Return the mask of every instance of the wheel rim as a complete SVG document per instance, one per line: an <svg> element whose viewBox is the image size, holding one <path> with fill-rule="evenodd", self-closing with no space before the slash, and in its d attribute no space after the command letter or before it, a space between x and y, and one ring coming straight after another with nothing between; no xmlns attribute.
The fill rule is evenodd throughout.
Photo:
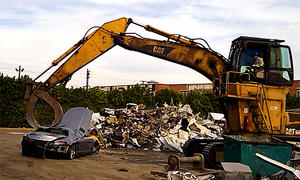
<svg viewBox="0 0 300 180"><path fill-rule="evenodd" d="M97 154L99 150L97 145L94 145L93 148L93 153L96 154Z"/></svg>
<svg viewBox="0 0 300 180"><path fill-rule="evenodd" d="M70 151L70 159L74 159L75 157L76 152L75 151L74 146L69 147L71 148Z"/></svg>

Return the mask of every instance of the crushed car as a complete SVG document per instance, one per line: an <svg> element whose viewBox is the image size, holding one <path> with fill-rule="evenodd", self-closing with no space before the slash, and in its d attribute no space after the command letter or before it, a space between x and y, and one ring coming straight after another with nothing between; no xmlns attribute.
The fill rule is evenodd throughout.
<svg viewBox="0 0 300 180"><path fill-rule="evenodd" d="M93 112L85 108L80 107L76 107L69 110L65 113L61 121L57 125L53 127L47 126L41 126L37 129L24 135L21 143L22 149L22 154L25 156L30 156L34 155L41 156L44 158L48 155L62 155L69 159L74 159L75 157L90 154L97 154L100 149L100 145L99 141L96 136L91 133L91 138L86 135Z"/></svg>

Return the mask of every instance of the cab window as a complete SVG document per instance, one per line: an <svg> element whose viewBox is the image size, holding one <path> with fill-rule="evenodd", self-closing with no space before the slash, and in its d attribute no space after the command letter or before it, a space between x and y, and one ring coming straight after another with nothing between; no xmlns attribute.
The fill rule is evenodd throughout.
<svg viewBox="0 0 300 180"><path fill-rule="evenodd" d="M277 47L272 47L271 50L271 59L270 68L291 68L291 62L289 50L287 47L283 47L275 48Z"/></svg>
<svg viewBox="0 0 300 180"><path fill-rule="evenodd" d="M291 59L290 51L288 47L282 46L278 47L271 47L270 52L270 62L269 79L269 83L272 84L277 84L288 85L292 82L291 81L293 78Z"/></svg>
<svg viewBox="0 0 300 180"><path fill-rule="evenodd" d="M254 52L258 52L259 56L263 58L263 60L265 56L263 51L256 50L252 49L246 49L248 50L244 50L241 55L241 65L240 72L246 72L247 68L252 66L254 62L253 55Z"/></svg>

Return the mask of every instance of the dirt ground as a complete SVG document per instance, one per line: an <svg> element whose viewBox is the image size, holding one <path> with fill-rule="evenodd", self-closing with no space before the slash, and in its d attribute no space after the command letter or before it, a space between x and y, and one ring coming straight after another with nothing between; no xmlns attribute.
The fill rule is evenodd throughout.
<svg viewBox="0 0 300 180"><path fill-rule="evenodd" d="M150 174L151 171L163 171L169 155L175 153L158 152L141 150L123 149L101 149L97 155L86 156L77 158L73 160L57 159L45 159L34 157L26 157L21 154L21 144L22 136L31 129L16 129L0 128L0 179L52 179L101 179L105 180L110 179L126 180L133 179L160 179Z"/></svg>

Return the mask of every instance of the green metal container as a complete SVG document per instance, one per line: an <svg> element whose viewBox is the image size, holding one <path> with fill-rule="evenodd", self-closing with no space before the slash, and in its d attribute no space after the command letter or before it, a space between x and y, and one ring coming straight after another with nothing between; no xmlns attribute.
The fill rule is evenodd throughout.
<svg viewBox="0 0 300 180"><path fill-rule="evenodd" d="M257 152L275 160L276 160L285 164L292 158L292 147L285 143L274 142L270 137L261 137L257 136L253 137L249 137L238 135L224 136L224 162L239 162L247 165L251 168L253 175L253 179L259 179L264 176L276 172L281 169L255 156L256 151Z"/></svg>

